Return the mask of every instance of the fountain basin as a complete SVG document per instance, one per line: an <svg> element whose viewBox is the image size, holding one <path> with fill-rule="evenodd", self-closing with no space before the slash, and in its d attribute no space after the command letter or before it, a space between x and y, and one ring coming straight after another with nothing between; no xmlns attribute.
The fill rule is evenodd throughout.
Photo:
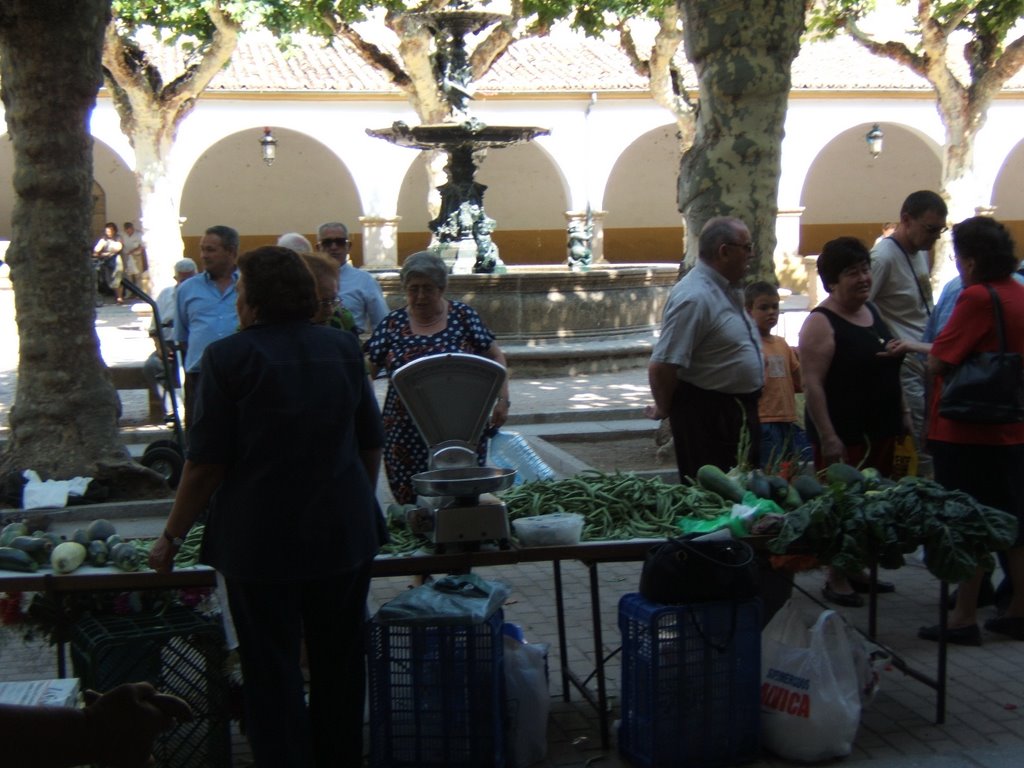
<svg viewBox="0 0 1024 768"><path fill-rule="evenodd" d="M450 275L445 297L465 302L476 309L497 338L516 376L560 376L620 370L647 366L666 299L677 279L677 264L631 264L627 265L600 265L585 272L569 272L565 266L510 266L505 274ZM374 272L392 309L406 304L397 270Z"/></svg>

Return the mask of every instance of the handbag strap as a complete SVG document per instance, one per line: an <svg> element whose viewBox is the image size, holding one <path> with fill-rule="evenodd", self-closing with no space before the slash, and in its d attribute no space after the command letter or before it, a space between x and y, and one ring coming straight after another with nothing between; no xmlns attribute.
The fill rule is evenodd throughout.
<svg viewBox="0 0 1024 768"><path fill-rule="evenodd" d="M688 555L696 555L715 565L727 568L735 569L748 567L753 559L753 551L747 543L737 541L723 542L722 550L729 549L747 557L743 562L727 562L715 558L705 553L691 541L685 538L677 538L676 540Z"/></svg>
<svg viewBox="0 0 1024 768"><path fill-rule="evenodd" d="M999 344L999 354L1005 354L1006 350L1005 328L1001 302L996 291L989 283L984 283L991 297L995 328Z"/></svg>

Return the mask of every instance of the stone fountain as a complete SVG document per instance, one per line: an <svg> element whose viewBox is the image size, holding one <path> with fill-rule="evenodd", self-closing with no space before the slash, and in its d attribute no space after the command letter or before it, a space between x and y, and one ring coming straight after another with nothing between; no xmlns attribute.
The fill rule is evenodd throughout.
<svg viewBox="0 0 1024 768"><path fill-rule="evenodd" d="M589 219L569 232L570 266L504 266L490 237L497 222L485 213L483 197L486 186L475 181L479 151L510 146L549 133L538 126L488 126L467 113L472 94L471 70L466 49L466 36L479 33L505 17L501 14L471 9L457 0L445 8L413 12L431 31L436 42L435 65L439 86L452 110L450 121L412 126L401 122L367 133L403 147L447 152L447 182L440 187L441 212L429 225L433 234L431 246L449 265L452 273L445 295L472 305L498 338L515 376L577 375L641 366L647 364L664 303L677 276L677 264L590 265L589 243L592 233ZM404 305L405 299L397 271L375 273L392 309Z"/></svg>
<svg viewBox="0 0 1024 768"><path fill-rule="evenodd" d="M410 16L418 17L432 33L436 42L435 65L439 87L451 109L451 120L442 123L413 126L398 121L387 129L367 129L367 134L407 148L444 151L448 158L445 170L449 180L437 190L441 193L441 213L428 224L433 234L431 246L448 264L453 274L488 274L505 270L491 237L497 222L486 214L483 198L487 186L475 181L479 153L489 149L497 149L528 141L550 132L544 128L519 126L490 126L468 115L468 107L472 94L472 77L465 36L481 32L505 17L501 14L469 8L466 2L454 0L449 6L439 9L410 12Z"/></svg>

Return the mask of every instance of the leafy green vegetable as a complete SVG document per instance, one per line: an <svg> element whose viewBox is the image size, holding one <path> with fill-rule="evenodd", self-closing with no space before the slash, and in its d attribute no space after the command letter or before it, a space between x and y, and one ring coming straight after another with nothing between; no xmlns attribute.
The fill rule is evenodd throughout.
<svg viewBox="0 0 1024 768"><path fill-rule="evenodd" d="M1017 521L1013 515L981 504L963 492L947 490L935 482L909 477L880 490L861 494L840 483L833 483L826 493L809 501L787 515L779 535L768 544L771 551L782 554L798 549L812 551L822 563L848 571L857 571L874 561L884 568L897 568L903 564L903 555L923 544L925 551L925 564L933 575L946 581L959 582L971 577L978 566L992 568L992 551L1009 548L1017 537Z"/></svg>

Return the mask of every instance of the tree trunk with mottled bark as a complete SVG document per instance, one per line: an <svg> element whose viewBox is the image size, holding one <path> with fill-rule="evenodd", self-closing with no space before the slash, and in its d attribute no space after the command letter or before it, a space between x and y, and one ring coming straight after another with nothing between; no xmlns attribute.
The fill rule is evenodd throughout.
<svg viewBox="0 0 1024 768"><path fill-rule="evenodd" d="M92 141L88 125L101 79L100 59L104 28L110 13L110 0L3 0L0 4L0 76L9 134L13 143L15 200L12 218L13 239L8 251L20 342L17 392L9 418L10 438L0 464L0 475L34 468L44 479L88 476L111 482L114 494L155 495L163 484L158 475L132 462L118 435L119 401L100 356L95 324L96 279L91 263Z"/></svg>
<svg viewBox="0 0 1024 768"><path fill-rule="evenodd" d="M758 260L752 270L758 278L774 280L773 256L776 243L777 194L781 167L781 143L791 81L791 63L797 54L804 25L804 0L680 0L687 55L698 73L700 104L693 147L682 157L678 203L686 219L687 239L686 262L691 265L697 256L697 243L701 228L712 216L727 215L741 217L751 230Z"/></svg>
<svg viewBox="0 0 1024 768"><path fill-rule="evenodd" d="M210 38L199 47L197 56L175 78L165 82L157 66L142 47L131 38L131 29L120 29L115 21L106 28L102 62L114 104L120 118L122 131L129 139L135 152L137 185L140 199L143 234L154 292L173 284L173 265L183 256L183 242L179 227L180 194L168 171L168 159L180 124L191 111L209 83L227 64L236 48L240 24L229 16L216 4L205 10L214 28Z"/></svg>

